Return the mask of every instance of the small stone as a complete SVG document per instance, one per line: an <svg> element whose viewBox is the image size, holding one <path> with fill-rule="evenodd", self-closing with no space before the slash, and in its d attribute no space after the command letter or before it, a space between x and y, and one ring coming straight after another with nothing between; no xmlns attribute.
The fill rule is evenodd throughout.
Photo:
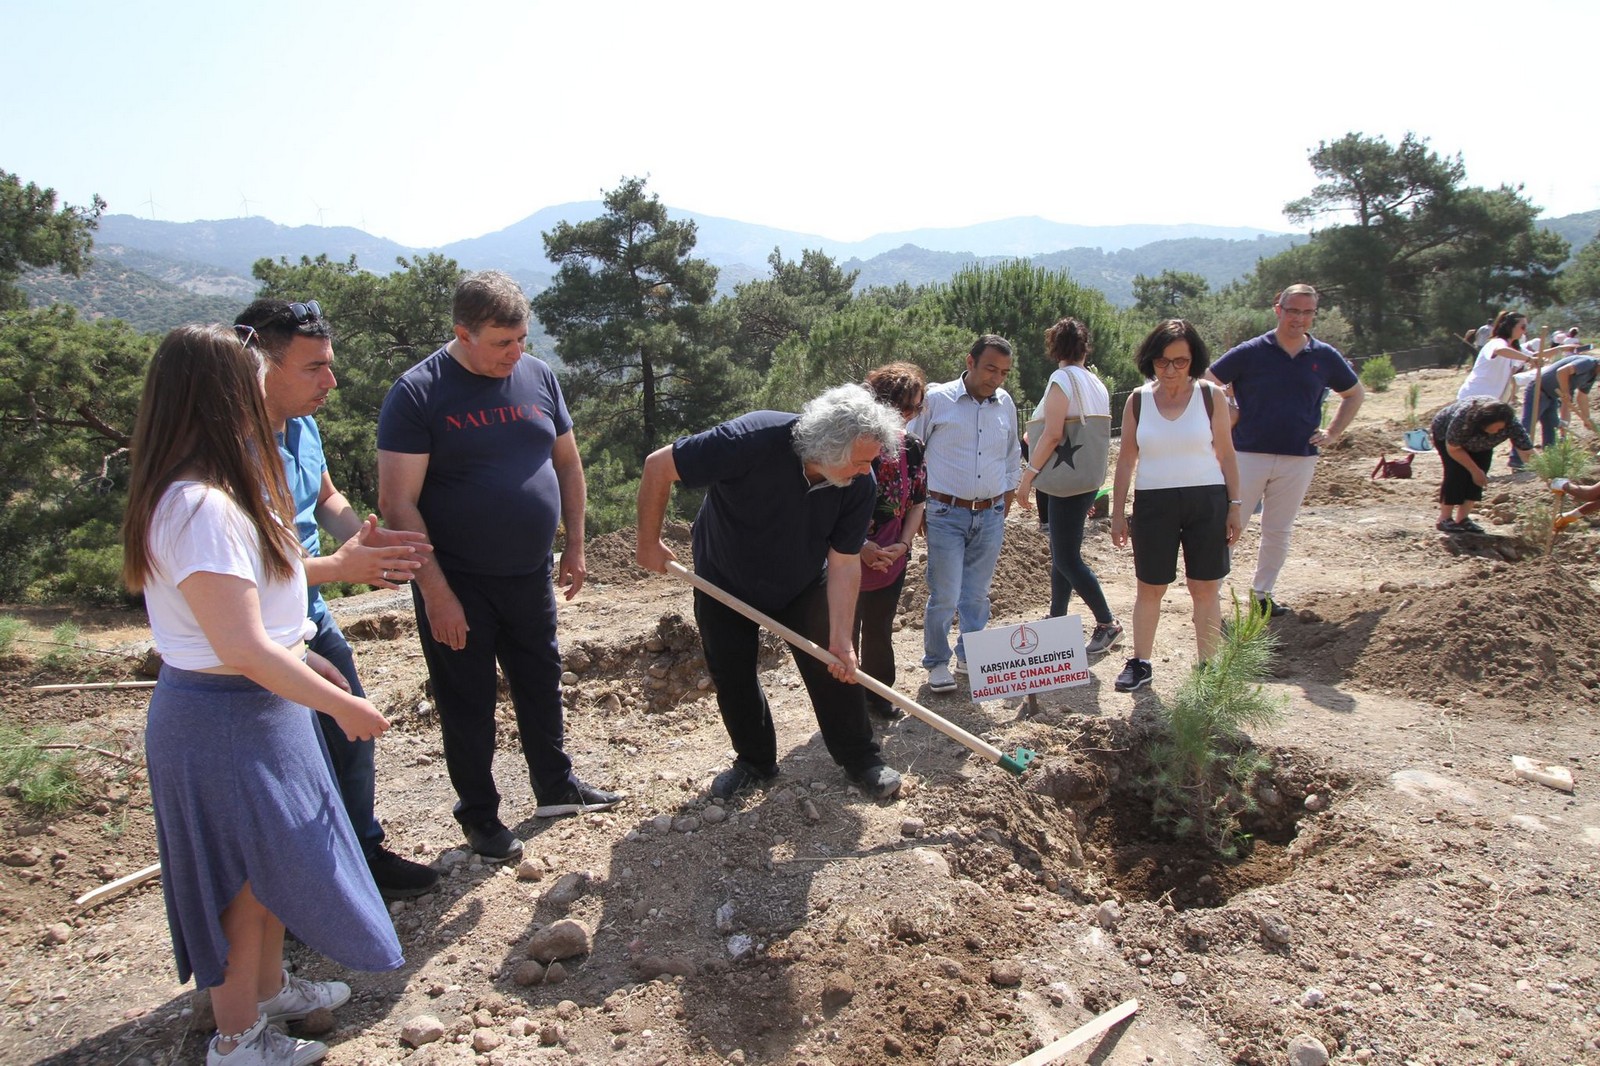
<svg viewBox="0 0 1600 1066"><path fill-rule="evenodd" d="M847 974L835 973L829 975L825 981L821 996L821 1003L824 1010L831 1013L850 1003L856 993L853 981Z"/></svg>
<svg viewBox="0 0 1600 1066"><path fill-rule="evenodd" d="M801 807L803 815L808 822L815 823L821 821L821 816L819 811L815 804L809 797L802 801Z"/></svg>
<svg viewBox="0 0 1600 1066"><path fill-rule="evenodd" d="M652 818L648 824L653 832L661 835L665 835L671 831L673 823L673 817L669 814L660 814Z"/></svg>
<svg viewBox="0 0 1600 1066"><path fill-rule="evenodd" d="M1327 806L1327 799L1323 795L1316 793L1310 793L1304 799L1303 804L1306 810L1315 813L1324 810Z"/></svg>
<svg viewBox="0 0 1600 1066"><path fill-rule="evenodd" d="M35 865L42 859L42 852L39 848L23 849L19 848L7 853L1 860L5 865L13 867L30 867Z"/></svg>
<svg viewBox="0 0 1600 1066"><path fill-rule="evenodd" d="M1276 944L1285 945L1289 944L1292 938L1292 930L1286 921L1281 917L1273 913L1265 911L1259 911L1255 914L1259 931L1264 939Z"/></svg>
<svg viewBox="0 0 1600 1066"><path fill-rule="evenodd" d="M1187 975L1181 971L1175 971L1170 975L1169 982L1173 987L1183 987L1187 982Z"/></svg>
<svg viewBox="0 0 1600 1066"><path fill-rule="evenodd" d="M893 1034L885 1035L883 1046L886 1054L897 1057L904 1054L905 1048L903 1041Z"/></svg>
<svg viewBox="0 0 1600 1066"><path fill-rule="evenodd" d="M529 987L543 982L545 977L545 968L540 962L530 959L519 963L513 971L512 976L513 983L520 987Z"/></svg>
<svg viewBox="0 0 1600 1066"><path fill-rule="evenodd" d="M681 834L686 834L695 832L702 826L699 818L689 815L675 820L672 824L672 830Z"/></svg>
<svg viewBox="0 0 1600 1066"><path fill-rule="evenodd" d="M542 1046L551 1047L564 1043L564 1029L559 1023L551 1022L543 1025L540 1030L539 1041Z"/></svg>
<svg viewBox="0 0 1600 1066"><path fill-rule="evenodd" d="M727 938L726 949L728 956L737 961L750 955L754 947L752 938L745 934L736 934Z"/></svg>
<svg viewBox="0 0 1600 1066"><path fill-rule="evenodd" d="M585 892L591 880L591 875L586 871L565 874L543 895L542 899L557 906L568 907L577 901Z"/></svg>
<svg viewBox="0 0 1600 1066"><path fill-rule="evenodd" d="M592 947L592 932L583 922L569 918L560 920L535 932L528 942L526 953L529 958L548 963L553 960L588 954ZM546 979L553 980L547 972Z"/></svg>
<svg viewBox="0 0 1600 1066"><path fill-rule="evenodd" d="M480 1054L490 1052L501 1046L504 1038L498 1033L493 1030L484 1028L476 1028L471 1035L471 1043L474 1050Z"/></svg>
<svg viewBox="0 0 1600 1066"><path fill-rule="evenodd" d="M417 1016L406 1022L402 1028L400 1037L403 1043L414 1048L437 1041L445 1035L445 1027L437 1017L425 1014Z"/></svg>
<svg viewBox="0 0 1600 1066"><path fill-rule="evenodd" d="M1291 1066L1326 1066L1329 1060L1329 1055L1325 1046L1320 1040L1308 1034L1300 1034L1290 1040L1288 1046L1288 1061Z"/></svg>
<svg viewBox="0 0 1600 1066"><path fill-rule="evenodd" d="M998 987L1015 987L1021 984L1023 976L1023 970L1021 964L1014 960L997 960L991 963L989 978L990 982Z"/></svg>
<svg viewBox="0 0 1600 1066"><path fill-rule="evenodd" d="M1314 1008L1322 1004L1326 998L1325 993L1315 987L1306 989L1301 998L1301 1005L1307 1008Z"/></svg>
<svg viewBox="0 0 1600 1066"><path fill-rule="evenodd" d="M1115 900L1105 900L1098 906L1096 913L1096 923L1108 931L1115 930L1122 920L1122 913L1119 906Z"/></svg>
<svg viewBox="0 0 1600 1066"><path fill-rule="evenodd" d="M701 812L700 816L703 822L709 825L719 824L725 821L727 817L727 811L721 806L713 804L708 806Z"/></svg>
<svg viewBox="0 0 1600 1066"><path fill-rule="evenodd" d="M715 913L715 923L719 932L728 933L732 931L735 908L730 900L721 905Z"/></svg>
<svg viewBox="0 0 1600 1066"><path fill-rule="evenodd" d="M564 671L560 677L560 683L564 686L573 686L577 684L578 678L576 674L570 671Z"/></svg>
<svg viewBox="0 0 1600 1066"><path fill-rule="evenodd" d="M47 943L54 945L65 944L73 936L73 928L65 922L58 922L47 927L45 931L45 939Z"/></svg>
<svg viewBox="0 0 1600 1066"><path fill-rule="evenodd" d="M559 962L553 962L547 967L545 978L546 983L553 984L558 984L565 980L568 976L568 972L565 966Z"/></svg>
<svg viewBox="0 0 1600 1066"><path fill-rule="evenodd" d="M334 1016L330 1008L316 1008L299 1022L299 1031L306 1035L316 1037L332 1032L336 1024Z"/></svg>
<svg viewBox="0 0 1600 1066"><path fill-rule="evenodd" d="M922 818L914 817L906 817L901 821L900 832L903 837L913 838L920 837L925 830L925 822Z"/></svg>
<svg viewBox="0 0 1600 1066"><path fill-rule="evenodd" d="M1263 806L1276 807L1281 805L1282 797L1278 790L1272 786L1263 784L1257 790L1257 798Z"/></svg>
<svg viewBox="0 0 1600 1066"><path fill-rule="evenodd" d="M519 864L516 871L517 880L528 881L537 881L542 879L544 875L544 868L539 862L533 859L524 858Z"/></svg>
<svg viewBox="0 0 1600 1066"><path fill-rule="evenodd" d="M568 999L564 999L559 1002L556 1007L556 1012L559 1017L564 1020L571 1020L579 1016L581 1009L575 1001Z"/></svg>

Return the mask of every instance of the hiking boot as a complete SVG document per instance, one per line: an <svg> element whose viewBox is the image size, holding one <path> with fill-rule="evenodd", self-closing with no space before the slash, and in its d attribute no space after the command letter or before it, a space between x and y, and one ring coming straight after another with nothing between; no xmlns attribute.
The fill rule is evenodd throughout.
<svg viewBox="0 0 1600 1066"><path fill-rule="evenodd" d="M946 693L956 691L957 685L947 663L942 663L929 668L928 677L928 684L931 691L937 693Z"/></svg>
<svg viewBox="0 0 1600 1066"><path fill-rule="evenodd" d="M954 676L959 677L964 677L968 676L968 669L967 664L964 658L957 656L951 661L951 671Z"/></svg>
<svg viewBox="0 0 1600 1066"><path fill-rule="evenodd" d="M489 862L500 863L520 857L524 848L522 842L497 818L492 818L474 826L463 825L463 831L470 848Z"/></svg>
<svg viewBox="0 0 1600 1066"><path fill-rule="evenodd" d="M1259 613L1274 618L1283 617L1289 613L1290 608L1286 605L1279 602L1269 594L1257 592L1253 594L1254 609Z"/></svg>
<svg viewBox="0 0 1600 1066"><path fill-rule="evenodd" d="M390 902L418 897L434 889L439 881L439 874L429 866L402 858L380 845L367 860L374 881L383 899Z"/></svg>
<svg viewBox="0 0 1600 1066"><path fill-rule="evenodd" d="M1151 684L1153 673L1151 662L1136 658L1129 658L1114 682L1114 690L1121 692L1131 692Z"/></svg>
<svg viewBox="0 0 1600 1066"><path fill-rule="evenodd" d="M284 983L278 994L257 1006L270 1023L300 1021L317 1009L334 1009L346 1003L352 994L348 984L339 981L311 982L290 974L284 969Z"/></svg>
<svg viewBox="0 0 1600 1066"><path fill-rule="evenodd" d="M736 760L731 768L720 773L713 780L710 791L713 798L730 799L739 793L765 784L777 776L776 766L768 773L741 758Z"/></svg>
<svg viewBox="0 0 1600 1066"><path fill-rule="evenodd" d="M537 818L551 818L586 812L607 810L619 804L624 796L592 787L574 778L565 783L559 791L540 802L533 813Z"/></svg>
<svg viewBox="0 0 1600 1066"><path fill-rule="evenodd" d="M206 1066L309 1066L322 1061L328 1052L327 1046L320 1042L293 1038L270 1025L266 1016L261 1014L255 1024L241 1036L231 1051L224 1053L217 1048L221 1033L216 1034L207 1045Z"/></svg>
<svg viewBox="0 0 1600 1066"><path fill-rule="evenodd" d="M1086 646L1086 654L1093 655L1104 653L1119 642L1123 634L1123 628L1114 620L1108 623L1096 624L1091 637Z"/></svg>
<svg viewBox="0 0 1600 1066"><path fill-rule="evenodd" d="M893 797L900 791L902 784L902 777L899 772L883 764L876 764L849 776L861 786L866 793L876 799L887 799Z"/></svg>

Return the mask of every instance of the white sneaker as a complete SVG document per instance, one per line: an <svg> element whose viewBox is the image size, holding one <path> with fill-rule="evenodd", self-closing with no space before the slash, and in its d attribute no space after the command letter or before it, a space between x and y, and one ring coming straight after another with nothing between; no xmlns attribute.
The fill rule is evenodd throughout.
<svg viewBox="0 0 1600 1066"><path fill-rule="evenodd" d="M220 1033L208 1043L206 1062L208 1066L308 1066L322 1061L329 1051L322 1042L296 1039L269 1025L267 1016L263 1014L235 1045L231 1051L223 1053L216 1048Z"/></svg>
<svg viewBox="0 0 1600 1066"><path fill-rule="evenodd" d="M928 674L928 681L930 690L936 693L956 691L957 684L947 664L941 663L930 668Z"/></svg>
<svg viewBox="0 0 1600 1066"><path fill-rule="evenodd" d="M952 661L951 668L954 675L960 677L964 677L968 676L968 670L966 662L962 657L957 656Z"/></svg>
<svg viewBox="0 0 1600 1066"><path fill-rule="evenodd" d="M285 969L283 989L270 1000L261 1002L258 1006L270 1022L290 1022L302 1020L317 1009L326 1008L331 1010L344 1004L350 999L351 991L347 984L337 981L313 982L291 975Z"/></svg>

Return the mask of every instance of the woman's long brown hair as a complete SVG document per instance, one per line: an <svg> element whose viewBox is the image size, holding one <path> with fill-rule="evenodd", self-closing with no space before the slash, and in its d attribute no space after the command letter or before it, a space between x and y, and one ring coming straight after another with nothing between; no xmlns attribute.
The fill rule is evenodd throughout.
<svg viewBox="0 0 1600 1066"><path fill-rule="evenodd" d="M294 511L263 399L260 353L227 327L188 325L172 330L162 342L148 369L131 445L131 477L122 533L124 556L122 577L130 591L140 592L155 568L148 542L153 513L166 490L181 475L225 491L254 525L266 571L279 579L291 577L299 549L294 523Z"/></svg>

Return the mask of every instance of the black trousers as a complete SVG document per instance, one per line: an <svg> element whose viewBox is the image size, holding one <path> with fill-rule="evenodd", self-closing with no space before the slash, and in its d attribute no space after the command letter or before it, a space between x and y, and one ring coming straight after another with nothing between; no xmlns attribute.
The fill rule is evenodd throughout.
<svg viewBox="0 0 1600 1066"><path fill-rule="evenodd" d="M462 604L469 630L465 647L457 652L433 639L420 589L412 586L419 636L439 715L447 770L458 797L454 815L466 827L497 817L501 798L492 776L496 734L497 663L505 674L511 695L522 749L535 793L542 800L559 792L571 778L571 761L563 750L564 728L560 689L561 662L556 636L556 607L548 565L541 573L513 577L446 574L450 587Z"/></svg>
<svg viewBox="0 0 1600 1066"><path fill-rule="evenodd" d="M895 580L883 588L875 590L863 590L859 595L856 620L855 642L861 671L892 688L897 678L893 644L893 624L906 577L904 567ZM888 701L863 689L862 696L869 705L888 706Z"/></svg>
<svg viewBox="0 0 1600 1066"><path fill-rule="evenodd" d="M777 772L777 746L774 723L758 677L759 625L697 589L694 595L695 614L710 674L716 686L719 710L737 756L765 772ZM836 681L823 663L797 648L790 649L810 697L823 740L833 760L853 775L882 762L863 703L861 686ZM766 613L825 648L829 643L829 626L826 587L820 580L779 610Z"/></svg>

